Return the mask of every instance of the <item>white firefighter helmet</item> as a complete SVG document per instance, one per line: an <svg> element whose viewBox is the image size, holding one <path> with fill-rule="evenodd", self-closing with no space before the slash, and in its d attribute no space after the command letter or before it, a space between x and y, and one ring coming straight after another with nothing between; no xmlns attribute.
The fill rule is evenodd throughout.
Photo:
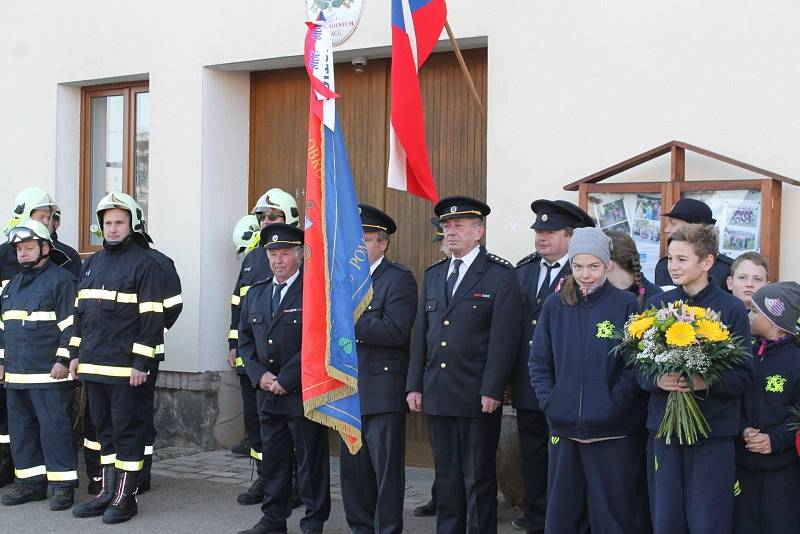
<svg viewBox="0 0 800 534"><path fill-rule="evenodd" d="M52 246L52 239L49 230L41 223L33 219L27 219L8 231L8 242L12 244L28 241L39 241L46 242Z"/></svg>
<svg viewBox="0 0 800 534"><path fill-rule="evenodd" d="M10 219L4 228L4 233L8 236L8 232L23 221L29 219L34 210L48 208L52 213L59 209L52 197L43 190L37 187L29 187L20 192L15 198L14 205Z"/></svg>
<svg viewBox="0 0 800 534"><path fill-rule="evenodd" d="M145 223L143 211L137 202L129 194L118 192L106 194L99 202L96 209L96 224L91 229L94 234L102 235L102 213L107 210L116 208L126 210L131 213L131 226L134 232L145 234Z"/></svg>
<svg viewBox="0 0 800 534"><path fill-rule="evenodd" d="M299 226L299 213L295 199L287 192L279 188L272 188L265 193L257 200L256 204L251 213L256 215L274 209L280 210L284 213L285 223L294 226Z"/></svg>
<svg viewBox="0 0 800 534"><path fill-rule="evenodd" d="M37 187L28 187L19 193L15 198L14 205L13 216L22 220L30 218L33 211L38 209L48 208L51 212L59 209L53 198L45 191Z"/></svg>
<svg viewBox="0 0 800 534"><path fill-rule="evenodd" d="M234 226L232 238L236 253L239 254L256 247L260 238L260 227L258 219L255 215L246 215L238 220Z"/></svg>

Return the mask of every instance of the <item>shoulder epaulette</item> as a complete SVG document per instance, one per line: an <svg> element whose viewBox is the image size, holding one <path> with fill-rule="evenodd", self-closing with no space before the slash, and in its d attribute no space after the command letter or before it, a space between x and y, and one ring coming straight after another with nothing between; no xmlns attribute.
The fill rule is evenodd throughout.
<svg viewBox="0 0 800 534"><path fill-rule="evenodd" d="M716 255L716 260L722 263L724 263L731 266L734 260L726 255L721 253L720 253Z"/></svg>
<svg viewBox="0 0 800 534"><path fill-rule="evenodd" d="M520 267L529 263L532 263L539 260L541 258L537 252L533 252L523 258L517 262L516 267Z"/></svg>
<svg viewBox="0 0 800 534"><path fill-rule="evenodd" d="M411 269L404 265L398 262L394 261L390 261L388 264L402 271L406 272L410 272L412 270Z"/></svg>
<svg viewBox="0 0 800 534"><path fill-rule="evenodd" d="M267 284L271 282L273 278L274 277L270 276L268 278L257 281L252 284L251 283L250 289L257 286Z"/></svg>
<svg viewBox="0 0 800 534"><path fill-rule="evenodd" d="M505 259L488 252L486 255L489 260L508 268L509 269L513 269L515 266Z"/></svg>
<svg viewBox="0 0 800 534"><path fill-rule="evenodd" d="M426 271L436 266L446 262L449 261L450 258L449 257L445 257L432 264L426 268Z"/></svg>

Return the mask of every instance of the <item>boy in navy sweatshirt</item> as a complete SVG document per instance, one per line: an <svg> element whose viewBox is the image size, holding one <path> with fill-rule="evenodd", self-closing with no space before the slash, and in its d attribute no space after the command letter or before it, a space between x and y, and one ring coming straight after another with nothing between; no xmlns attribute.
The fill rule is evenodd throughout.
<svg viewBox="0 0 800 534"><path fill-rule="evenodd" d="M779 532L783 534L800 534L800 521L796 516L800 503L800 465L794 449L795 433L790 427L790 423L796 420L790 409L800 404L800 347L798 343L798 320L800 316L800 286L795 281L768 285L757 290L751 297L750 319L752 332L756 337L753 345L754 361L754 380L751 388L743 397L742 431L736 443L737 482L740 491L735 500L734 533Z"/></svg>
<svg viewBox="0 0 800 534"><path fill-rule="evenodd" d="M636 298L631 293L613 286L605 277L610 261L611 240L599 228L579 228L574 231L568 250L573 275L567 278L558 294L551 294L545 301L534 336L529 361L530 380L551 429L548 468L548 500L545 533L566 534L579 532L587 507L591 531L595 533L636 533L637 528L634 516L636 471L631 467L635 444L633 437L639 420L633 406L641 392L623 359L610 356L609 351L620 342L613 338L614 329L620 330L630 315L637 312Z"/></svg>
<svg viewBox="0 0 800 534"><path fill-rule="evenodd" d="M641 374L637 377L642 388L650 392L647 426L651 434L648 447L648 478L653 526L655 534L705 533L729 534L733 529L733 510L735 473L734 440L739 434L741 398L752 381L752 362L748 358L737 366L723 372L720 381L709 388L700 376L694 375L692 387L679 373L667 373L655 379ZM645 305L661 307L680 299L690 305L711 309L720 314L720 319L743 347L750 347L750 331L746 308L740 300L722 290L718 285L709 283L709 275L718 250L718 237L713 225L692 224L675 232L668 241L668 262L670 275L677 288L651 298ZM665 440L654 438L664 414L667 397L671 391L689 392L693 390L710 428L709 436L692 445L666 444Z"/></svg>

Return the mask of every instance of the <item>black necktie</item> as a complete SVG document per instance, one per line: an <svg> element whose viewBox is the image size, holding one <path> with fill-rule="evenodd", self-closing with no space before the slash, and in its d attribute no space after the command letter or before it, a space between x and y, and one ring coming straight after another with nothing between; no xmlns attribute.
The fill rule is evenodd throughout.
<svg viewBox="0 0 800 534"><path fill-rule="evenodd" d="M452 298L455 286L459 276L459 269L464 260L458 259L454 259L452 264L453 266L453 270L446 280L446 294L448 302Z"/></svg>
<svg viewBox="0 0 800 534"><path fill-rule="evenodd" d="M281 299L281 294L283 289L288 284L284 283L279 283L274 285L274 289L272 297L272 317L274 317L278 310L280 305Z"/></svg>
<svg viewBox="0 0 800 534"><path fill-rule="evenodd" d="M552 270L560 267L560 264L557 262L551 265L544 263L546 270L545 277L537 293L537 298L541 298L541 297L548 289L551 283L551 278Z"/></svg>

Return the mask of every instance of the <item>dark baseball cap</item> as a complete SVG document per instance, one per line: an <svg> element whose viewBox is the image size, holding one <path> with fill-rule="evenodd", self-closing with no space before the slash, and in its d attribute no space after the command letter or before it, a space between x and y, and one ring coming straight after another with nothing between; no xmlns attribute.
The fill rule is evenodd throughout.
<svg viewBox="0 0 800 534"><path fill-rule="evenodd" d="M705 203L696 199L685 197L678 200L673 206L670 212L662 214L662 216L682 220L692 224L707 224L714 225L717 220L713 218L711 208Z"/></svg>

